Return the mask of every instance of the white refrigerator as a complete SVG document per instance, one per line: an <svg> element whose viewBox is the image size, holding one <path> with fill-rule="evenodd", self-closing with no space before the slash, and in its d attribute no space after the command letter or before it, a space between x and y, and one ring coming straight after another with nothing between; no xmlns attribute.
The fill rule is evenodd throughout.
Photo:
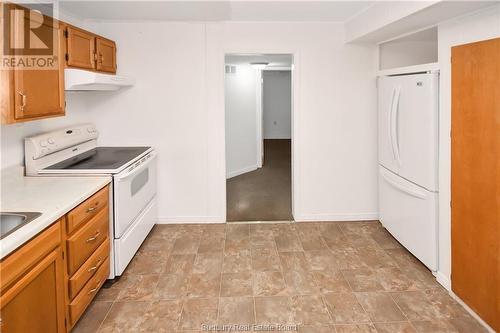
<svg viewBox="0 0 500 333"><path fill-rule="evenodd" d="M423 73L417 74L379 77L378 83L379 173L379 210L381 223L397 240L432 271L436 271L438 267L437 245L438 213L438 89L439 73Z"/></svg>

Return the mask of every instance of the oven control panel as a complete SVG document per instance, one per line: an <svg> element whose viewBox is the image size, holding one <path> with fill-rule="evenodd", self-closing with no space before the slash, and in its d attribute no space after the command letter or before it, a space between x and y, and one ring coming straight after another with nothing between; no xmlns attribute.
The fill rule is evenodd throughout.
<svg viewBox="0 0 500 333"><path fill-rule="evenodd" d="M54 131L31 137L25 138L25 150L30 153L29 159L37 159L42 157L82 143L88 141L97 139L99 133L94 124L84 124Z"/></svg>

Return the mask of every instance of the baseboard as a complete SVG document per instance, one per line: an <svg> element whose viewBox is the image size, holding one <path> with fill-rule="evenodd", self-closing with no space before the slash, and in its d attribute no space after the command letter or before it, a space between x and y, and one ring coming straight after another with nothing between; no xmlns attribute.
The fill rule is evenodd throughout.
<svg viewBox="0 0 500 333"><path fill-rule="evenodd" d="M179 216L175 217L158 217L156 224L191 224L212 223L225 223L224 219L219 216Z"/></svg>
<svg viewBox="0 0 500 333"><path fill-rule="evenodd" d="M450 296L456 300L463 308L487 330L491 333L496 333L496 331L492 328L472 309L452 291L449 291Z"/></svg>
<svg viewBox="0 0 500 333"><path fill-rule="evenodd" d="M361 221L374 220L378 220L379 216L378 212L376 213L362 213L340 214L306 214L294 216L294 220L298 222L306 222L329 221Z"/></svg>
<svg viewBox="0 0 500 333"><path fill-rule="evenodd" d="M253 165L234 171L230 172L226 174L226 179L232 178L243 174L249 172L254 171L258 169L257 165Z"/></svg>
<svg viewBox="0 0 500 333"><path fill-rule="evenodd" d="M443 287L449 291L451 291L451 282L450 278L441 272L439 271L438 271L434 273L434 274L438 283L442 285Z"/></svg>

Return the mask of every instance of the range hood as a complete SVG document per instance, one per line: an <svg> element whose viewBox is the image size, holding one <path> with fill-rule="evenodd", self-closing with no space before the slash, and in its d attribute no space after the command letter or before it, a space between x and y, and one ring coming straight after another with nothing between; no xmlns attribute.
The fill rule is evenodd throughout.
<svg viewBox="0 0 500 333"><path fill-rule="evenodd" d="M122 87L134 85L135 81L133 78L123 76L106 74L83 70L77 69L65 69L65 91L111 91L120 89Z"/></svg>

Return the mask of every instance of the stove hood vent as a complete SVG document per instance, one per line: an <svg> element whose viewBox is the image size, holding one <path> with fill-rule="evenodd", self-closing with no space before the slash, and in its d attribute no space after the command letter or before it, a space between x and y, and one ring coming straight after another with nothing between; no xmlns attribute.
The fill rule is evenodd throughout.
<svg viewBox="0 0 500 333"><path fill-rule="evenodd" d="M65 69L65 91L113 91L128 86L133 86L136 81L132 78L123 76L106 74L77 69Z"/></svg>

